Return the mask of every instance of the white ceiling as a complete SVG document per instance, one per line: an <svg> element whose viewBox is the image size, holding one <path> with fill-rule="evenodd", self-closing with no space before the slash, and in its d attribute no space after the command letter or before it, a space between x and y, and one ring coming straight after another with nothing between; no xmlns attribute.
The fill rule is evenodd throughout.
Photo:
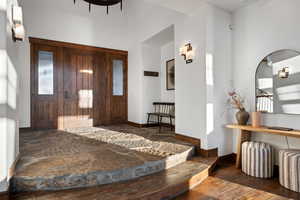
<svg viewBox="0 0 300 200"><path fill-rule="evenodd" d="M258 0L205 0L208 2L215 5L228 11L232 12L240 8L248 5Z"/></svg>
<svg viewBox="0 0 300 200"><path fill-rule="evenodd" d="M232 12L236 10L253 2L258 1L256 0L144 0L152 3L157 4L161 6L167 7L183 13L190 13L192 12L201 6L204 1L208 2L216 6L226 10L230 12Z"/></svg>
<svg viewBox="0 0 300 200"><path fill-rule="evenodd" d="M170 9L172 9L182 13L191 13L198 8L203 4L203 0L144 0L147 1L150 3L156 4L161 6L166 7Z"/></svg>

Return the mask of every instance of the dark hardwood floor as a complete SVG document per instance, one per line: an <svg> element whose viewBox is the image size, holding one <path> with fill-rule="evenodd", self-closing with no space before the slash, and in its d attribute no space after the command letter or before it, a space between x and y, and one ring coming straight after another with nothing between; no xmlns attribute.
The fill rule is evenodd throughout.
<svg viewBox="0 0 300 200"><path fill-rule="evenodd" d="M5 192L0 192L0 200L9 200L9 194Z"/></svg>
<svg viewBox="0 0 300 200"><path fill-rule="evenodd" d="M279 184L278 175L275 175L275 178L269 179L263 179L251 177L241 172L241 170L236 169L234 160L225 160L218 164L210 177L200 185L196 187L189 192L178 197L177 200L190 200L223 199L264 199L300 199L300 194L286 189Z"/></svg>

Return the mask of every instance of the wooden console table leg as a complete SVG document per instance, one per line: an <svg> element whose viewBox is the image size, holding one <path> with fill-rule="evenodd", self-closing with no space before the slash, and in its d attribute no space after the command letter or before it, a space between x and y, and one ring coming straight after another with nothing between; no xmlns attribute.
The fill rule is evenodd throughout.
<svg viewBox="0 0 300 200"><path fill-rule="evenodd" d="M241 131L238 137L237 146L237 153L236 164L236 168L240 169L241 168L242 160L242 144L247 141L250 141L251 139L251 133L250 131L242 130Z"/></svg>

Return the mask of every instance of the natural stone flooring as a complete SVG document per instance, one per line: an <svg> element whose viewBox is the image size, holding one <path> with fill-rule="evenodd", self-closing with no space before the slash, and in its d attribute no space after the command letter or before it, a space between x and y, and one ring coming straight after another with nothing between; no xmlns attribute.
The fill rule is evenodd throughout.
<svg viewBox="0 0 300 200"><path fill-rule="evenodd" d="M16 175L13 180L16 191L47 190L56 190L96 185L122 181L157 172L185 161L192 153L193 147L186 143L176 140L171 132L164 132L159 134L156 128L145 128L141 129L125 125L120 125L116 126L70 129L63 131L52 130L44 131L20 132L20 146L21 158L17 165L16 171ZM166 162L171 158L171 163Z"/></svg>
<svg viewBox="0 0 300 200"><path fill-rule="evenodd" d="M207 172L207 169L217 160L214 158L195 158L192 160L181 164L165 171L144 177L139 178L135 180L88 188L53 192L45 192L23 193L12 196L11 200L165 200L169 199L184 200L276 200L299 199L297 196L288 198L277 194L273 194L274 190L265 191L241 184L240 184L233 180L238 178L243 179L247 179L246 175L236 175L236 168L234 173L230 172L231 168L225 171L229 174L224 174L223 169L218 167L216 171L209 177L203 181L208 176L202 172ZM174 196L190 189L190 191L177 197ZM256 179L255 184L257 184L263 179ZM204 181L200 185L193 187L194 186L201 182Z"/></svg>
<svg viewBox="0 0 300 200"><path fill-rule="evenodd" d="M212 164L216 162L216 158L208 158L206 159L197 157L191 160L164 171L158 173L143 177L134 180L106 185L87 188L52 192L42 192L20 193L12 196L11 200L164 200L171 199L175 196L184 192L203 181L208 176L208 172Z"/></svg>
<svg viewBox="0 0 300 200"><path fill-rule="evenodd" d="M111 144L117 145L133 150L141 152L148 153L153 155L165 157L181 153L189 149L190 145L174 138L174 133L166 130L161 133L158 132L158 128L138 128L127 125L115 125L115 126L84 128L67 129L66 131L70 133L86 137Z"/></svg>

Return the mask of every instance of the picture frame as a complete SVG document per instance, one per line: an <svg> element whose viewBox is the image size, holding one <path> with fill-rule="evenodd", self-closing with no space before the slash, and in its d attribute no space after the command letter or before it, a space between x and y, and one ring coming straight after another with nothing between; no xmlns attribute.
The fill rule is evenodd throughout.
<svg viewBox="0 0 300 200"><path fill-rule="evenodd" d="M166 63L166 89L169 90L175 90L175 59L171 59L173 60L168 60Z"/></svg>

